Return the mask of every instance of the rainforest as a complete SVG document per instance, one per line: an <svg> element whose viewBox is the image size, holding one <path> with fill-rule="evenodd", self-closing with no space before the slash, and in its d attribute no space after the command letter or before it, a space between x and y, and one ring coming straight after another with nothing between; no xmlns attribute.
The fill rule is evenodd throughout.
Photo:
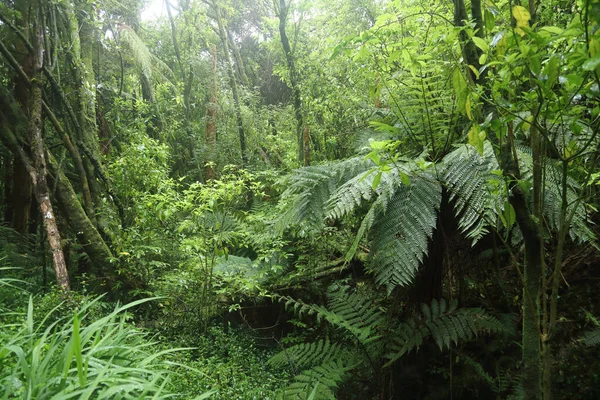
<svg viewBox="0 0 600 400"><path fill-rule="evenodd" d="M600 0L90 0L0 0L0 399L182 399L251 400L600 399Z"/></svg>

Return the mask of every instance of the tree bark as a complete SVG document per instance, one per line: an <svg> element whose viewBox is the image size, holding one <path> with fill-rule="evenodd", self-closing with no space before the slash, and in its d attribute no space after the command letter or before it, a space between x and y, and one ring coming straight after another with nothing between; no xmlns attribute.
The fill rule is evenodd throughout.
<svg viewBox="0 0 600 400"><path fill-rule="evenodd" d="M227 34L224 27L220 12L220 7L215 3L213 3L215 13L218 26L219 34L223 46L223 50L230 82L233 97L240 144L242 160L242 165L247 165L248 161L246 144L245 131L243 125L240 100L238 90L238 86L229 51L229 47L228 43Z"/></svg>
<svg viewBox="0 0 600 400"><path fill-rule="evenodd" d="M66 218L73 232L76 232L78 240L84 250L88 255L98 274L106 273L113 255L95 226L85 212L72 185L62 170L57 167L56 163L50 154L49 162L52 172L50 176L50 182L57 187L56 194L58 205L62 213Z"/></svg>
<svg viewBox="0 0 600 400"><path fill-rule="evenodd" d="M541 351L540 299L543 260L542 236L539 224L528 204L528 200L526 195L518 184L520 177L518 165L514 149L514 139L512 131L512 124L508 130L508 140L501 150L502 167L505 175L510 182L511 195L508 200L515 210L516 221L523 236L525 247L525 259L523 283L522 358L523 363L522 372L522 385L527 399L541 399L541 378L542 374ZM533 188L534 194L541 186L542 182L534 174Z"/></svg>
<svg viewBox="0 0 600 400"><path fill-rule="evenodd" d="M215 174L214 165L215 161L216 133L216 125L218 105L217 78L217 59L216 46L212 44L211 49L212 62L211 75L210 95L207 107L205 137L205 143L207 150L206 163L204 169L204 174L205 180L211 180L215 178Z"/></svg>
<svg viewBox="0 0 600 400"><path fill-rule="evenodd" d="M288 11L290 6L286 4L286 0L279 0L279 26L280 38L284 52L287 66L289 70L295 115L297 123L296 128L296 135L298 143L298 161L306 166L310 165L310 157L305 150L310 148L310 144L309 135L305 135L303 129L305 124L302 109L302 105L300 91L298 87L297 76L294 59L288 37L285 29Z"/></svg>

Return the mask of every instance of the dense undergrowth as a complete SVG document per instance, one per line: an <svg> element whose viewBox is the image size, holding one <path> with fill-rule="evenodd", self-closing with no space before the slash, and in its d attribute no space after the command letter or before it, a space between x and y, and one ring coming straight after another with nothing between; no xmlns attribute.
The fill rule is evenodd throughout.
<svg viewBox="0 0 600 400"><path fill-rule="evenodd" d="M108 303L101 297L84 296L76 293L65 294L55 291L45 295L34 295L22 289L23 281L3 277L1 281L0 362L0 391L6 399L20 398L27 399L143 399L148 398L213 399L270 399L283 386L288 376L286 372L268 368L266 362L273 353L273 349L262 348L250 331L221 325L211 325L203 335L178 335L166 336L152 329L139 328L134 311L158 299L139 300L123 306Z"/></svg>

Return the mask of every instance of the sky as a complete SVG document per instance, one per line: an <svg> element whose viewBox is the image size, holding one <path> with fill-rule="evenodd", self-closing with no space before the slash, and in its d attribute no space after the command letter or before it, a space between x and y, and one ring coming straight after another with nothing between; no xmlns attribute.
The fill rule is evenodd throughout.
<svg viewBox="0 0 600 400"><path fill-rule="evenodd" d="M151 0L146 8L142 11L141 16L141 21L148 21L155 20L161 17L166 17L167 15L165 3L165 0ZM176 14L176 9L175 11L171 6L171 10L173 14Z"/></svg>

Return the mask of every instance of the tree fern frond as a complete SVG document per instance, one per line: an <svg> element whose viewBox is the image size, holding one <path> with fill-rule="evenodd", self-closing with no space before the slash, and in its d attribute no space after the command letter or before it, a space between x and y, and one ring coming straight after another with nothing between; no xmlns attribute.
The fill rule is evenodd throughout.
<svg viewBox="0 0 600 400"><path fill-rule="evenodd" d="M422 304L422 320L418 321L413 319L403 323L398 328L392 341L391 353L386 356L391 360L385 365L390 365L405 354L409 353L414 349L418 349L427 338L431 337L440 349L449 348L452 343L457 344L461 341L469 340L481 333L489 333L504 332L504 325L497 319L489 314L485 310L478 308L457 308L456 300L451 301L449 306L445 300L438 301L434 299L430 305Z"/></svg>
<svg viewBox="0 0 600 400"><path fill-rule="evenodd" d="M277 368L285 367L287 365L291 365L295 368L305 368L335 360L344 358L347 352L340 343L331 343L329 339L322 339L315 342L307 343L303 343L289 347L278 353L269 359L267 363Z"/></svg>
<svg viewBox="0 0 600 400"><path fill-rule="evenodd" d="M503 209L506 199L505 190L499 190L495 193L491 193L489 181L495 181L502 184L497 175L492 174L494 170L499 170L499 166L493 152L492 147L487 141L484 146L483 157L472 146L463 145L445 157L443 161L443 180L450 193L450 200L454 201L454 207L460 231L468 238L472 239L473 245L489 232L487 227L495 225L499 210Z"/></svg>
<svg viewBox="0 0 600 400"><path fill-rule="evenodd" d="M311 395L313 399L325 400L330 400L335 399L335 391L339 383L344 380L347 372L354 367L346 364L339 360L327 362L309 369L294 377L294 382L284 389L282 397L283 400L307 400Z"/></svg>
<svg viewBox="0 0 600 400"><path fill-rule="evenodd" d="M586 332L585 336L584 337L584 343L588 346L595 346L600 344L600 328L599 328L592 331Z"/></svg>
<svg viewBox="0 0 600 400"><path fill-rule="evenodd" d="M167 64L151 53L150 51L144 42L131 27L123 26L120 30L120 37L129 49L134 63L147 78L150 79L156 74L162 81L171 80L173 77L173 73Z"/></svg>
<svg viewBox="0 0 600 400"><path fill-rule="evenodd" d="M342 327L353 334L361 343L365 344L376 339L378 330L385 325L384 315L380 310L375 307L373 303L357 292L351 292L346 288L342 288L335 291L330 292L328 306L330 313L327 317L328 321L337 326Z"/></svg>
<svg viewBox="0 0 600 400"><path fill-rule="evenodd" d="M378 338L376 334L377 330L385 323L384 318L384 314L374 306L373 302L356 292L349 292L347 289L343 288L329 292L329 298L328 309L322 306L309 304L305 303L300 300L296 300L286 296L273 296L278 300L284 302L287 309L292 308L300 317L304 314L316 316L318 322L325 320L337 328L341 328L349 333L362 344L366 344Z"/></svg>
<svg viewBox="0 0 600 400"><path fill-rule="evenodd" d="M428 248L428 243L436 226L437 216L441 200L441 187L431 174L427 172L423 172L419 175L412 177L410 185L398 187L384 211L375 214L370 234L373 258L371 266L375 273L377 283L386 286L389 293L396 285L406 285L412 282Z"/></svg>
<svg viewBox="0 0 600 400"><path fill-rule="evenodd" d="M360 157L321 166L314 166L302 168L294 171L287 181L289 186L282 195L285 210L275 222L275 230L282 232L291 225L296 225L303 223L311 229L320 229L323 225L327 202L338 187L368 169L369 164Z"/></svg>

